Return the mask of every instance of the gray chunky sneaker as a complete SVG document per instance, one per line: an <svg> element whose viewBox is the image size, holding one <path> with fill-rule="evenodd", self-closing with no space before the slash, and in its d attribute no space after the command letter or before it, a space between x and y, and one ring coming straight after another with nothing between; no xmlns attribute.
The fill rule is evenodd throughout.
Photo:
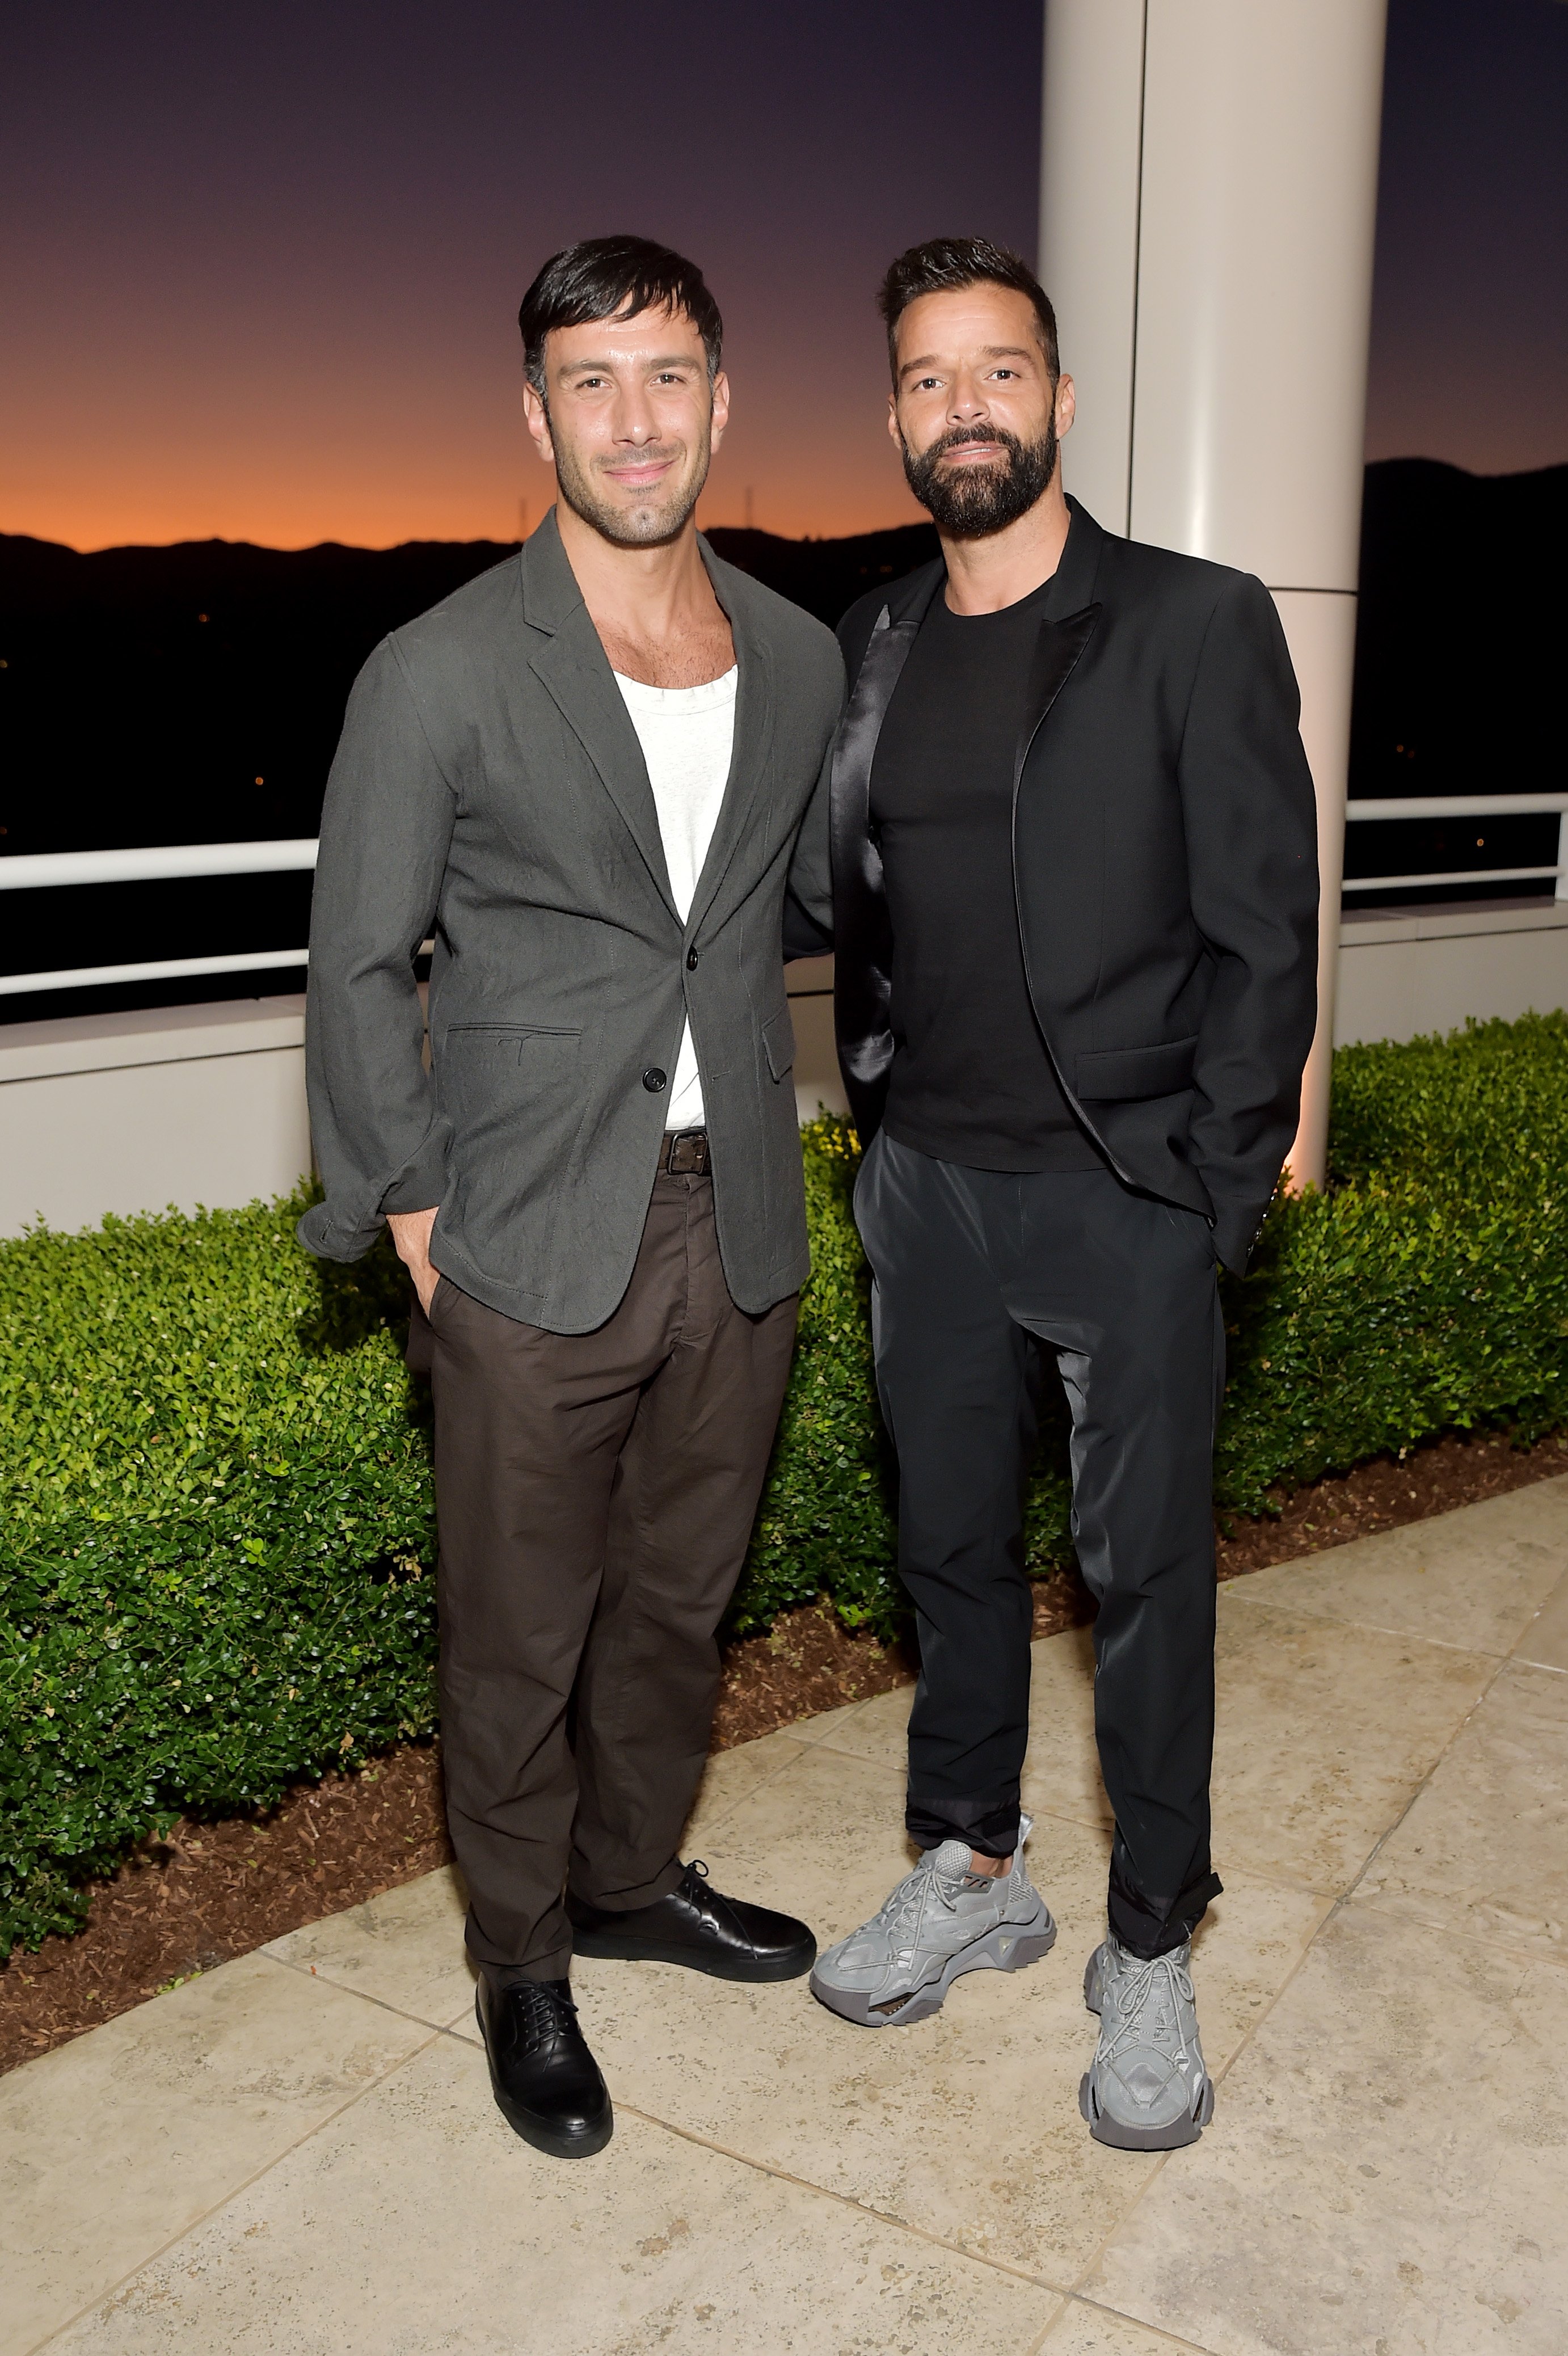
<svg viewBox="0 0 1568 2356"><path fill-rule="evenodd" d="M1190 1970L1190 1942L1151 1961L1138 1958L1110 1937L1092 1954L1085 1974L1085 2005L1101 2018L1095 2059L1080 2084L1079 2107L1096 2140L1126 2149L1164 2150L1196 2142L1213 2115L1214 2089L1201 2052Z"/></svg>
<svg viewBox="0 0 1568 2356"><path fill-rule="evenodd" d="M918 1866L897 1885L875 1918L820 1956L811 1976L811 1990L830 2009L860 2026L909 2025L937 2012L956 1978L976 1969L1016 1970L1043 1957L1055 1942L1057 1928L1044 1901L1030 1882L1023 1851L1032 1823L1024 1817L1011 1869L1001 1878L971 1874L972 1850L954 1838L924 1854Z"/></svg>

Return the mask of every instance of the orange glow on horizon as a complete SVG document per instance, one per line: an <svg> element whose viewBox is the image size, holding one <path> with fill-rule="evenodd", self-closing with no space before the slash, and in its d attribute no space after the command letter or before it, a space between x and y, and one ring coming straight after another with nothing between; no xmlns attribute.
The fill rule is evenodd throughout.
<svg viewBox="0 0 1568 2356"><path fill-rule="evenodd" d="M331 541L380 549L412 541L514 541L534 529L554 498L553 473L502 433L454 434L450 449L409 448L401 434L388 434L379 453L366 435L349 454L338 433L324 433L322 448L237 453L218 440L83 434L35 419L26 439L27 465L12 465L0 489L0 530L87 551L220 539L288 551ZM822 448L819 466L761 463L756 448L721 451L698 509L701 525L755 528L787 538L846 536L921 520L877 419L865 431Z"/></svg>

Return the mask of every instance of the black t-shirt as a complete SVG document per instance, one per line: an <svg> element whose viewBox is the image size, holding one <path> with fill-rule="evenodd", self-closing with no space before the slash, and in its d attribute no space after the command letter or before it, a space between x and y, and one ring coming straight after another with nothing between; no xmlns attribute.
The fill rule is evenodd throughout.
<svg viewBox="0 0 1568 2356"><path fill-rule="evenodd" d="M1012 852L1014 771L1033 654L1048 584L994 615L957 616L938 590L910 650L880 731L871 779L871 817L881 851L893 938L892 1023L896 1042L884 1122L894 1140L934 1157L972 1167L1025 1173L1102 1168L1103 1158L1078 1123L1058 1083L1028 994L1016 914Z"/></svg>

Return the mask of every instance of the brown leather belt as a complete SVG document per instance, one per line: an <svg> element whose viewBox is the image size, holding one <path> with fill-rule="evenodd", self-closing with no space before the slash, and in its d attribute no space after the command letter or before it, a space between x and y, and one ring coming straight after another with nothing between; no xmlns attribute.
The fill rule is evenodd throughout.
<svg viewBox="0 0 1568 2356"><path fill-rule="evenodd" d="M677 1132L665 1132L658 1166L660 1173L679 1175L708 1175L710 1171L709 1138L706 1131L701 1130Z"/></svg>

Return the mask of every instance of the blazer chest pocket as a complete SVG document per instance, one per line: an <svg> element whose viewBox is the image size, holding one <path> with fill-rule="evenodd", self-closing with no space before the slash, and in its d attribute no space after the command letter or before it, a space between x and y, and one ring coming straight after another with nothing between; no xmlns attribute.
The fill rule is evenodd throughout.
<svg viewBox="0 0 1568 2356"><path fill-rule="evenodd" d="M793 1066L796 1045L790 1012L787 1004L761 1026L761 1033L770 1075L775 1082L781 1081Z"/></svg>
<svg viewBox="0 0 1568 2356"><path fill-rule="evenodd" d="M1192 1085L1197 1039L1189 1038L1137 1047L1094 1052L1077 1055L1074 1066L1076 1092L1081 1102L1128 1101L1174 1095Z"/></svg>

